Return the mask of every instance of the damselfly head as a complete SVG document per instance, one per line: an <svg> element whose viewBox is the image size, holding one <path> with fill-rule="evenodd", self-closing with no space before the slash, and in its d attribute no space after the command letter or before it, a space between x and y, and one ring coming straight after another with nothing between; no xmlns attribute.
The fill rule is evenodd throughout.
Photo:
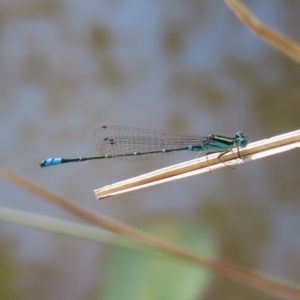
<svg viewBox="0 0 300 300"><path fill-rule="evenodd" d="M240 131L235 133L235 141L238 146L242 148L246 147L248 145L249 139L249 138L244 132Z"/></svg>

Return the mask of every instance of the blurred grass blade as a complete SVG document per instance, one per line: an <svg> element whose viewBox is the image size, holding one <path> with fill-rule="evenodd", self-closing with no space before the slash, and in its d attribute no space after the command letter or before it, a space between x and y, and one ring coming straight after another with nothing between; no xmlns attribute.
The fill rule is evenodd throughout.
<svg viewBox="0 0 300 300"><path fill-rule="evenodd" d="M159 254L150 248L135 242L119 234L108 232L98 227L76 223L34 214L1 207L0 210L0 221L8 222L21 225L32 227L36 229L44 230L55 233L71 236L76 238L85 239L89 241L100 243L134 251L149 255Z"/></svg>
<svg viewBox="0 0 300 300"><path fill-rule="evenodd" d="M145 232L118 221L97 213L73 202L69 201L38 185L18 174L9 170L5 170L2 174L6 179L26 189L36 195L56 205L77 216L113 232L121 234L139 242L154 248L155 250L162 251L166 254L173 256L193 264L208 268L224 276L270 293L283 295L286 299L300 299L300 290L285 283L281 283L277 281L236 266L197 254Z"/></svg>
<svg viewBox="0 0 300 300"><path fill-rule="evenodd" d="M297 131L290 132L267 139L255 142L250 144L245 148L238 150L242 159L239 158L238 152L237 148L222 156L222 163L218 158L219 154L210 155L165 168L126 180L95 190L94 192L98 200L113 196L119 194L147 187L190 176L212 171L221 168L227 167L228 165L233 166L245 162L255 160L272 155L293 149L300 146L300 130L295 130Z"/></svg>
<svg viewBox="0 0 300 300"><path fill-rule="evenodd" d="M300 63L300 45L296 42L288 38L271 28L261 23L241 2L237 0L223 0L227 5L237 16L249 29L271 45L291 58L298 63Z"/></svg>

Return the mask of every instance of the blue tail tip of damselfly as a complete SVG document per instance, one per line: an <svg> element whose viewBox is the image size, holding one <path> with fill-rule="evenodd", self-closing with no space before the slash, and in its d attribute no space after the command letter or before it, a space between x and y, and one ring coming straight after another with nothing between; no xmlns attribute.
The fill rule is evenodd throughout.
<svg viewBox="0 0 300 300"><path fill-rule="evenodd" d="M39 164L39 166L43 168L43 167L47 167L49 166L61 164L63 159L61 158L48 158L50 159L42 160Z"/></svg>

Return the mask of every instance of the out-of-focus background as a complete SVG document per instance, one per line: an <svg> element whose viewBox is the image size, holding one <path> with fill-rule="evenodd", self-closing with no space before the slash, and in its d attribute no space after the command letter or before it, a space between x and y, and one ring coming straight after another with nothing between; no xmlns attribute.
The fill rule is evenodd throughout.
<svg viewBox="0 0 300 300"><path fill-rule="evenodd" d="M0 155L1 167L11 168L53 191L93 210L138 227L149 228L155 224L157 233L163 230L190 226L196 234L192 237L197 240L197 232L205 232L213 248L211 256L289 282L300 282L300 249L299 152L293 151L236 167L233 171L229 168L129 193L100 201L95 200L93 190L115 182L194 158L195 153L183 153L144 163L130 164L107 161L95 161L70 164L43 169L37 165L40 160L50 157L69 157L97 155L97 140L93 135L93 130L103 125L124 125L176 133L207 135L212 133L233 135L235 131L244 130L255 141L299 128L300 88L300 69L298 65L259 39L240 23L222 1L156 1L126 0L73 1L1 0L0 5L0 113L1 134ZM114 279L108 276L107 262L112 260L114 248L12 224L0 223L0 286L6 299L101 299L111 299L106 290ZM243 1L263 22L296 40L300 41L300 3L296 1L250 1ZM80 222L67 213L2 180L0 206ZM215 274L208 283L204 293L186 299L276 299L268 295ZM119 267L118 273L126 279L128 269ZM158 292L152 299L162 299ZM133 299L147 299L144 295Z"/></svg>

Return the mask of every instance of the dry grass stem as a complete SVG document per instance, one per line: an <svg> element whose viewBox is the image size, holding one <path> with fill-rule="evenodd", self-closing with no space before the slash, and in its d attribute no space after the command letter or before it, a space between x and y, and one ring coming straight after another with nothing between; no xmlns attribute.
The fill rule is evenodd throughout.
<svg viewBox="0 0 300 300"><path fill-rule="evenodd" d="M156 250L162 251L168 254L187 261L191 263L206 267L225 276L248 285L258 288L270 293L284 295L285 298L290 299L300 299L300 290L256 274L238 267L213 259L204 257L198 254L193 253L149 234L125 224L94 212L73 202L69 201L38 185L18 174L9 170L3 171L3 176L8 180L26 189L39 197L59 206L67 211L92 223L110 231L121 234L148 246L152 247Z"/></svg>
<svg viewBox="0 0 300 300"><path fill-rule="evenodd" d="M206 156L179 164L142 175L101 188L94 191L97 199L99 200L119 194L154 185L163 183L174 180L215 170L219 168L236 165L245 162L255 160L272 155L293 149L300 146L300 129L292 132L287 133L249 144L246 148L239 150L241 160L239 157L237 148L221 157L222 158L222 163L218 158L219 154L209 155L207 158Z"/></svg>
<svg viewBox="0 0 300 300"><path fill-rule="evenodd" d="M300 63L300 45L296 42L286 37L280 33L269 27L261 23L241 2L237 0L223 0L227 5L236 15L249 29L271 45L291 58L298 63Z"/></svg>

